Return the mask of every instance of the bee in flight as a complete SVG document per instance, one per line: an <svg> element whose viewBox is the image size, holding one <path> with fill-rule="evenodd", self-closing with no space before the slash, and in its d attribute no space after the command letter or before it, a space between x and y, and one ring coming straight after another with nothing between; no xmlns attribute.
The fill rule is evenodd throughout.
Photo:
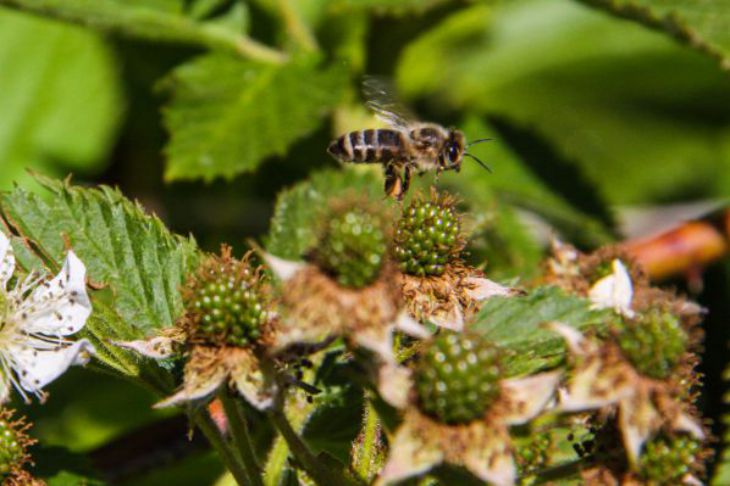
<svg viewBox="0 0 730 486"><path fill-rule="evenodd" d="M487 170L492 172L482 161L466 151L468 146L492 139L480 139L467 144L463 132L454 128L447 129L437 124L416 121L396 99L388 85L378 78L366 78L364 85L364 93L367 99L366 106L372 110L380 120L386 123L391 128L366 129L345 133L330 144L327 150L338 161L352 163L379 163L384 165L386 195L401 200L408 190L412 174L415 170L420 175L428 171L436 171L437 175L442 171L451 170L459 172L464 155L470 157Z"/></svg>

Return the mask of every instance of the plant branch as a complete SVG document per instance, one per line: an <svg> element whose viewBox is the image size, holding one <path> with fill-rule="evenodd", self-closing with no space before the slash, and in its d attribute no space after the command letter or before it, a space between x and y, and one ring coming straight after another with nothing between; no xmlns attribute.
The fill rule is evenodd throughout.
<svg viewBox="0 0 730 486"><path fill-rule="evenodd" d="M293 5L291 0L278 0L277 5L279 12L284 23L286 30L291 38L304 50L310 52L318 51L319 47L315 38L308 25L303 20Z"/></svg>
<svg viewBox="0 0 730 486"><path fill-rule="evenodd" d="M289 449L301 466L307 473L317 484L330 485L355 486L358 484L338 471L333 470L321 462L317 458L294 430L291 426L281 407L278 406L269 411L268 415L271 421L289 445Z"/></svg>
<svg viewBox="0 0 730 486"><path fill-rule="evenodd" d="M287 54L260 43L255 40L215 25L206 25L189 18L142 7L135 7L108 0L0 0L0 4L21 9L33 13L91 27L102 31L129 37L161 42L197 45L212 49L226 50L246 58L269 63L284 63L287 59Z"/></svg>
<svg viewBox="0 0 730 486"><path fill-rule="evenodd" d="M226 387L222 387L218 395L222 403L228 422L233 442L242 460L250 481L251 486L264 486L261 473L261 468L255 454L247 424L247 419L240 403L240 399L235 398L230 396Z"/></svg>
<svg viewBox="0 0 730 486"><path fill-rule="evenodd" d="M380 432L378 416L369 400L366 398L364 402L364 408L363 425L359 436L356 442L357 446L354 452L353 465L356 472L364 481L369 482L374 475L374 470L378 465L379 446L378 441Z"/></svg>
<svg viewBox="0 0 730 486"><path fill-rule="evenodd" d="M238 484L244 486L254 483L249 482L244 466L225 440L221 435L220 432L205 408L201 408L191 414L192 419L195 424L202 432L219 455L222 461L233 476Z"/></svg>

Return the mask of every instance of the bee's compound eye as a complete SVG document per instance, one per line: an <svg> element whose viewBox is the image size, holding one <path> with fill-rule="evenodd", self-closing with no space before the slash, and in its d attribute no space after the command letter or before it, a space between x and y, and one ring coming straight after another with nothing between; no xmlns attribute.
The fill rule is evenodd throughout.
<svg viewBox="0 0 730 486"><path fill-rule="evenodd" d="M452 144L449 148L448 154L449 158L452 162L456 161L458 157L458 148L456 144Z"/></svg>

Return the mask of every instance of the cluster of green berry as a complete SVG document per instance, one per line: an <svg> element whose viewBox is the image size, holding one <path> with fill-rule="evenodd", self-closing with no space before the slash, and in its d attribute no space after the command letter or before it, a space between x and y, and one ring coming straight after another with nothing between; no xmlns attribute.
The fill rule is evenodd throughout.
<svg viewBox="0 0 730 486"><path fill-rule="evenodd" d="M339 284L345 287L360 288L367 286L377 279L385 259L387 248L387 238L382 218L373 212L363 208L351 207L344 211L333 211L320 233L318 244L314 251L314 257L319 266L333 275Z"/></svg>
<svg viewBox="0 0 730 486"><path fill-rule="evenodd" d="M396 228L394 254L400 264L401 268L405 273L418 276L438 276L443 274L447 264L457 258L463 247L460 237L461 226L458 214L450 201L435 199L431 201L416 200L404 209Z"/></svg>
<svg viewBox="0 0 730 486"><path fill-rule="evenodd" d="M648 442L645 446L640 461L639 467L642 477L654 484L680 484L683 477L689 474L694 474L697 463L697 459L702 449L700 442L686 435L671 438L660 436Z"/></svg>
<svg viewBox="0 0 730 486"><path fill-rule="evenodd" d="M447 333L435 338L421 356L415 375L415 382L418 395L418 404L422 411L444 423L452 424L469 422L482 417L499 393L498 381L500 377L499 356L498 350L490 343L477 335L467 333L461 334Z"/></svg>
<svg viewBox="0 0 730 486"><path fill-rule="evenodd" d="M249 267L246 261L231 260L217 265L213 264L203 273L201 281L196 281L187 306L193 319L196 336L211 343L244 346L260 338L263 324L269 319L260 288L260 280Z"/></svg>
<svg viewBox="0 0 730 486"><path fill-rule="evenodd" d="M617 342L624 356L644 375L657 379L664 379L668 377L679 363L679 361L686 351L688 343L688 337L678 318L671 313L658 310L651 310L635 319L622 322L617 338Z"/></svg>
<svg viewBox="0 0 730 486"><path fill-rule="evenodd" d="M14 468L20 465L25 461L26 453L23 437L15 429L7 417L0 419L0 477L4 476L12 472Z"/></svg>

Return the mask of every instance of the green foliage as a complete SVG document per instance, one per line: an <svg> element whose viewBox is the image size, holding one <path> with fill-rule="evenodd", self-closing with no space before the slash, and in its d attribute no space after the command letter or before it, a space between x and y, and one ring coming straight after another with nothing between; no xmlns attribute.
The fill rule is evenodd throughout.
<svg viewBox="0 0 730 486"><path fill-rule="evenodd" d="M728 126L723 108L730 100L730 82L711 60L681 47L664 36L562 1L523 1L470 7L445 17L435 28L421 35L406 47L397 69L398 84L407 96L436 98L453 109L480 113L498 122L496 139L515 138L513 126L525 127L538 135L565 165L579 168L611 204L658 200L675 190L689 190L702 186L707 194L727 195L730 190L716 175L715 167L726 164L730 154L720 141ZM561 175L555 164L537 160L543 176L555 189L576 179ZM589 190L573 196L589 197ZM576 189L568 183L565 193ZM697 115L707 122L696 123ZM546 157L543 148L536 156Z"/></svg>
<svg viewBox="0 0 730 486"><path fill-rule="evenodd" d="M171 102L164 112L166 124L172 135L167 151L169 159L166 175L168 180L199 178L211 180L217 177L230 178L242 172L253 171L265 157L284 154L292 142L316 129L318 120L340 100L346 77L344 71L338 68L320 69L310 64L269 65L251 61L245 62L226 55L207 55L182 66L172 74L167 83L173 92Z"/></svg>
<svg viewBox="0 0 730 486"><path fill-rule="evenodd" d="M330 198L336 198L348 195L364 194L373 198L382 197L382 188L375 172L351 170L326 170L312 175L310 179L284 191L279 195L271 222L271 227L266 243L266 250L277 256L296 260L301 258L316 242L317 221L323 207L327 205Z"/></svg>
<svg viewBox="0 0 730 486"><path fill-rule="evenodd" d="M602 311L591 310L588 300L567 294L555 287L546 286L530 290L526 295L508 298L496 297L487 300L470 326L470 330L481 335L509 353L505 360L509 375L529 373L559 362L564 356L564 348L562 340L557 334L544 328L544 324L556 321L583 330L603 328L606 314Z"/></svg>
<svg viewBox="0 0 730 486"><path fill-rule="evenodd" d="M0 8L0 61L6 66L0 79L0 110L3 114L3 122L0 126L0 158L3 170L0 176L0 188L8 189L14 181L31 182L25 171L28 166L63 175L70 169L83 173L96 172L104 166L116 133L123 104L120 82L113 53L98 35L75 27L59 24L49 20L32 17ZM63 168L58 166L59 159L65 163Z"/></svg>
<svg viewBox="0 0 730 486"><path fill-rule="evenodd" d="M724 69L730 69L730 19L727 15L728 4L723 0L711 0L700 3L691 1L632 0L607 1L603 0L582 0L588 4L601 8L621 17L638 21L656 29L663 30L683 42L693 47L709 53L720 60Z"/></svg>

